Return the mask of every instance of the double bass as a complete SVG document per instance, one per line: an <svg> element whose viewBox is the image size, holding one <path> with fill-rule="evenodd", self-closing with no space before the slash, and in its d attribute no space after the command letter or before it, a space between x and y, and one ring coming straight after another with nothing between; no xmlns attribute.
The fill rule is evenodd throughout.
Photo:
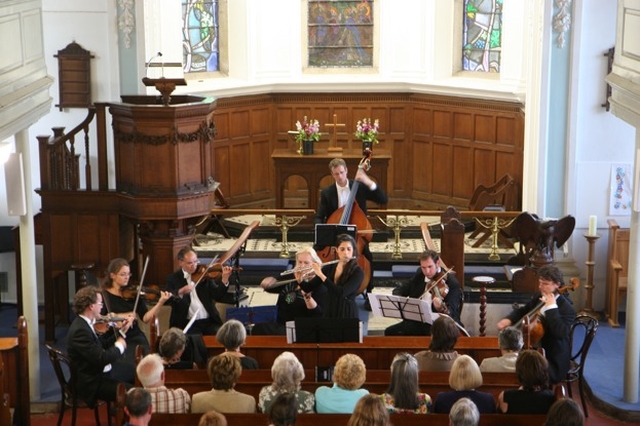
<svg viewBox="0 0 640 426"><path fill-rule="evenodd" d="M360 182L354 179L347 202L341 207L334 211L328 218L326 223L330 224L347 225L355 225L357 230L356 238L357 250L357 262L364 273L364 278L359 288L357 293L360 294L366 289L369 283L371 274L371 266L370 262L363 254L364 250L372 238L372 227L366 215L356 201L356 196ZM358 168L367 171L371 168L371 163L372 151L367 148L364 156L359 163ZM327 247L317 253L324 263L335 259L335 255L333 247Z"/></svg>

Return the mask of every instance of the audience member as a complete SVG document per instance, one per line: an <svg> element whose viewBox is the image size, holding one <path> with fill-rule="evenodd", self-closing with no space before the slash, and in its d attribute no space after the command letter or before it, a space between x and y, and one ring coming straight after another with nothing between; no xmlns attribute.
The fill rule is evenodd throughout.
<svg viewBox="0 0 640 426"><path fill-rule="evenodd" d="M297 401L297 411L301 413L314 413L315 398L312 393L300 389L301 382L305 377L303 366L292 352L285 351L275 359L271 369L271 374L273 381L271 385L263 387L259 394L259 398L258 407L261 412L268 413L272 404L280 394L286 393L290 393L294 395Z"/></svg>
<svg viewBox="0 0 640 426"><path fill-rule="evenodd" d="M227 426L227 422L226 418L223 414L213 410L205 412L201 417L199 421L198 426Z"/></svg>
<svg viewBox="0 0 640 426"><path fill-rule="evenodd" d="M544 426L585 426L585 417L578 403L571 399L560 399L552 405L547 414L547 418Z"/></svg>
<svg viewBox="0 0 640 426"><path fill-rule="evenodd" d="M499 344L501 352L501 357L495 357L485 358L480 365L480 370L483 372L515 372L515 366L518 355L523 346L523 337L521 331L514 327L507 327L499 332Z"/></svg>
<svg viewBox="0 0 640 426"><path fill-rule="evenodd" d="M131 388L126 395L124 411L129 418L128 422L125 423L124 426L146 426L149 424L153 411L151 397L147 390L140 388Z"/></svg>
<svg viewBox="0 0 640 426"><path fill-rule="evenodd" d="M449 426L476 426L479 424L480 414L474 402L467 398L461 398L452 405L449 415Z"/></svg>
<svg viewBox="0 0 640 426"><path fill-rule="evenodd" d="M354 354L345 354L339 358L335 366L333 374L333 387L321 386L317 388L315 393L316 405L316 411L319 413L352 413L359 398L369 393L367 390L361 388L366 379L366 368L362 359L358 356Z"/></svg>
<svg viewBox="0 0 640 426"><path fill-rule="evenodd" d="M114 362L123 356L127 345L126 341L122 336L115 337L114 333L108 333L98 336L93 327L95 322L100 316L100 311L103 305L102 295L94 286L86 286L76 292L73 302L73 309L77 316L69 327L67 334L67 348L68 354L77 371L76 382L77 389L83 390L78 396L90 406L94 406L97 399L105 401L115 401L118 381L109 375ZM134 317L130 316L121 329L126 332Z"/></svg>
<svg viewBox="0 0 640 426"><path fill-rule="evenodd" d="M363 396L357 401L352 414L346 426L391 426L388 410L385 407L380 396L375 394L368 394Z"/></svg>
<svg viewBox="0 0 640 426"><path fill-rule="evenodd" d="M165 369L188 369L197 368L197 365L191 360L183 359L185 352L187 341L187 337L182 330L176 327L171 327L163 333L159 343L159 350Z"/></svg>
<svg viewBox="0 0 640 426"><path fill-rule="evenodd" d="M297 408L296 395L292 393L286 392L279 395L272 403L268 412L269 416L270 426L294 426L296 422L297 412L298 412Z"/></svg>
<svg viewBox="0 0 640 426"><path fill-rule="evenodd" d="M216 334L216 338L225 348L225 352L233 355L239 358L243 369L247 370L259 368L258 362L253 358L247 356L240 352L240 347L245 344L246 336L246 330L243 324L239 320L231 319L225 322L220 328Z"/></svg>
<svg viewBox="0 0 640 426"><path fill-rule="evenodd" d="M520 353L516 362L516 373L518 380L521 385L518 389L512 389L506 390L500 393L498 399L498 407L503 413L516 414L546 414L554 401L554 393L549 387L549 368L547 360L537 351L533 350L525 350Z"/></svg>
<svg viewBox="0 0 640 426"><path fill-rule="evenodd" d="M386 408L392 413L412 413L423 414L428 413L431 409L431 399L429 394L419 392L419 378L417 361L413 355L406 353L398 353L392 361L390 383L387 392L381 395Z"/></svg>
<svg viewBox="0 0 640 426"><path fill-rule="evenodd" d="M153 411L157 413L186 413L190 412L191 399L188 393L183 388L173 389L169 389L164 385L165 379L164 367L160 356L156 354L149 354L140 361L136 369L137 376L143 386L151 395L153 407Z"/></svg>
<svg viewBox="0 0 640 426"><path fill-rule="evenodd" d="M228 353L222 353L222 354L212 357L208 364L207 371L213 387L211 391L200 392L193 395L192 400L192 412L197 413L202 413L213 410L223 413L251 413L256 412L256 402L253 396L235 391L234 387L241 375L242 371L240 360L236 357Z"/></svg>
<svg viewBox="0 0 640 426"><path fill-rule="evenodd" d="M455 402L462 398L469 398L475 405L480 413L495 413L496 407L496 403L493 394L475 390L482 385L483 381L482 375L476 361L468 355L460 355L454 362L449 375L449 384L453 391L443 392L438 393L435 399L434 408L433 412L440 413L449 413Z"/></svg>
<svg viewBox="0 0 640 426"><path fill-rule="evenodd" d="M418 362L419 370L426 371L449 371L458 355L454 348L457 342L460 332L454 320L447 316L441 316L433 322L431 329L431 342L429 346L429 350L418 352L415 356Z"/></svg>

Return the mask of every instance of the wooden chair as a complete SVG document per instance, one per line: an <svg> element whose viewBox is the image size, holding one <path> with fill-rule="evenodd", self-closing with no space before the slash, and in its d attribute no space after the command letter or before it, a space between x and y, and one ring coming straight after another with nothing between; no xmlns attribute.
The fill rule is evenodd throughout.
<svg viewBox="0 0 640 426"><path fill-rule="evenodd" d="M621 228L614 219L609 219L607 222L609 226L609 231L606 284L606 314L609 324L613 327L619 327L618 316L618 309L621 299L627 291L628 276L629 246L630 230L627 228Z"/></svg>
<svg viewBox="0 0 640 426"><path fill-rule="evenodd" d="M72 415L71 426L75 426L76 420L76 412L78 408L93 408L94 411L96 424L100 426L99 410L102 405L106 404L108 416L108 425L111 426L111 407L109 402L101 401L97 401L94 407L91 407L79 398L75 383L77 378L75 367L68 356L60 351L48 345L45 345L48 351L49 357L53 365L54 371L61 387L61 394L60 413L58 419L57 426L61 426L66 408L70 407L72 410ZM79 393L83 392L80 388Z"/></svg>
<svg viewBox="0 0 640 426"><path fill-rule="evenodd" d="M518 189L515 179L508 174L505 174L493 184L489 186L480 185L475 189L470 201L469 206L469 211L482 211L492 209L502 211L515 211L519 210L518 201ZM478 238L473 244L473 247L478 247L488 239L492 234L491 229L487 229L477 225L476 228L469 237L470 239ZM508 247L513 247L512 242L508 239L508 235L505 230L501 230L498 236L499 240Z"/></svg>
<svg viewBox="0 0 640 426"><path fill-rule="evenodd" d="M589 349L597 331L599 323L596 319L588 315L581 314L576 317L571 327L571 356L570 367L565 380L567 384L569 397L572 397L571 383L577 381L579 389L584 415L588 417L586 398L584 388L584 376L583 378L584 367Z"/></svg>

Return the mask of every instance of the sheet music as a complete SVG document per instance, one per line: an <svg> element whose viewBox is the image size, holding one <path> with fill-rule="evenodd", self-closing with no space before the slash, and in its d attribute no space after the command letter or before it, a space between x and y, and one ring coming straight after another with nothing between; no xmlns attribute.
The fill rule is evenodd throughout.
<svg viewBox="0 0 640 426"><path fill-rule="evenodd" d="M431 324L440 316L439 313L431 311L431 300L424 300L392 295L369 293L368 296L372 309L372 313L376 316L381 316L390 318L405 319Z"/></svg>
<svg viewBox="0 0 640 426"><path fill-rule="evenodd" d="M248 306L252 307L261 306L269 306L276 305L278 298L279 294L266 292L264 289L260 288L261 289L255 289L250 296Z"/></svg>
<svg viewBox="0 0 640 426"><path fill-rule="evenodd" d="M188 323L183 330L183 333L186 334L195 321L199 312L201 308L199 307Z"/></svg>

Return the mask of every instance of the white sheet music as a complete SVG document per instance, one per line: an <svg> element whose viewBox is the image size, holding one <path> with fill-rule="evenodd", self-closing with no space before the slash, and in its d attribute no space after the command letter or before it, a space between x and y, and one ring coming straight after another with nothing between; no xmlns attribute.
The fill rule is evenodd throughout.
<svg viewBox="0 0 640 426"><path fill-rule="evenodd" d="M431 301L392 295L371 293L368 293L369 300L372 308L372 313L376 316L380 316L392 318L405 319L431 324L441 315L431 310Z"/></svg>
<svg viewBox="0 0 640 426"><path fill-rule="evenodd" d="M279 293L270 293L265 291L265 290L261 288L259 289L255 289L251 294L248 302L250 307L263 306L272 306L277 304L278 297Z"/></svg>

